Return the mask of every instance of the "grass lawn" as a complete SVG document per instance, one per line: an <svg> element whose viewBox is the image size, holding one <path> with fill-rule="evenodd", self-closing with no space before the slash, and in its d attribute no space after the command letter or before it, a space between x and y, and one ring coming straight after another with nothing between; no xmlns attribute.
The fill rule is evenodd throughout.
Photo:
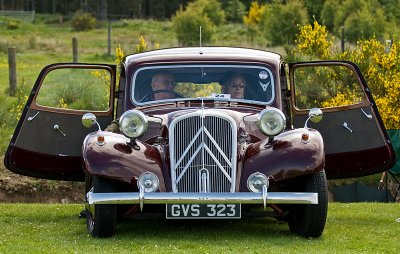
<svg viewBox="0 0 400 254"><path fill-rule="evenodd" d="M168 221L162 218L152 219L129 219L118 225L117 233L113 238L103 239L95 239L89 236L86 231L85 220L77 217L84 205L16 204L0 204L0 253L156 253L398 253L400 249L400 242L398 238L400 230L400 204L362 203L345 204L330 203L327 224L322 237L315 239L307 239L296 236L289 232L287 224L268 218L246 219L235 221L192 221L188 222L178 221Z"/></svg>

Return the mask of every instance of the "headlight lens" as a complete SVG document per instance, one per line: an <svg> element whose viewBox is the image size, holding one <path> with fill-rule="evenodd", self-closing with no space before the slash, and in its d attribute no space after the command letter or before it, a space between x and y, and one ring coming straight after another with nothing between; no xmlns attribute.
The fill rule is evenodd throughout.
<svg viewBox="0 0 400 254"><path fill-rule="evenodd" d="M149 172L145 172L139 177L138 182L138 186L139 186L143 185L145 193L146 192L155 192L159 187L159 180L157 176L153 173Z"/></svg>
<svg viewBox="0 0 400 254"><path fill-rule="evenodd" d="M136 138L142 135L147 129L148 123L147 118L142 112L135 110L130 110L126 112L120 117L119 124L121 132L126 136L130 138Z"/></svg>
<svg viewBox="0 0 400 254"><path fill-rule="evenodd" d="M286 123L286 119L282 111L279 110L275 108L269 108L264 110L259 114L257 123L259 128L262 132L268 136L275 136L282 132L284 130Z"/></svg>
<svg viewBox="0 0 400 254"><path fill-rule="evenodd" d="M263 185L266 185L268 189L269 185L269 181L267 177L263 174L259 172L256 172L249 176L248 180L247 181L247 186L250 191L255 192L261 192L262 190Z"/></svg>

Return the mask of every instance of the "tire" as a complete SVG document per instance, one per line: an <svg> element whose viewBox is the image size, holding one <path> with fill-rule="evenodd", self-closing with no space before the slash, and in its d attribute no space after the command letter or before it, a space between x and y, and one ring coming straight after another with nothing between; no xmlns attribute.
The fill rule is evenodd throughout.
<svg viewBox="0 0 400 254"><path fill-rule="evenodd" d="M109 237L113 236L115 234L117 213L116 205L92 205L95 207L92 209L93 213L87 209L86 212L86 219L87 229L90 234L94 237L98 237L102 238ZM115 192L116 187L114 183L107 179L96 176L93 176L93 192L98 193Z"/></svg>
<svg viewBox="0 0 400 254"><path fill-rule="evenodd" d="M288 222L290 231L301 236L306 237L317 237L321 236L324 230L326 222L327 214L328 203L327 188L327 181L324 169L320 172L307 176L304 184L301 191L312 192L318 193L318 204L302 205L293 205L290 213Z"/></svg>

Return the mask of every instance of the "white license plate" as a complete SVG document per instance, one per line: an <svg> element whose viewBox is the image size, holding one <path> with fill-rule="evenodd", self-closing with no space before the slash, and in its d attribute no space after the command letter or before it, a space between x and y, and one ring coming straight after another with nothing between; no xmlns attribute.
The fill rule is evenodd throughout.
<svg viewBox="0 0 400 254"><path fill-rule="evenodd" d="M237 219L241 218L241 204L171 204L166 204L166 218L169 219Z"/></svg>

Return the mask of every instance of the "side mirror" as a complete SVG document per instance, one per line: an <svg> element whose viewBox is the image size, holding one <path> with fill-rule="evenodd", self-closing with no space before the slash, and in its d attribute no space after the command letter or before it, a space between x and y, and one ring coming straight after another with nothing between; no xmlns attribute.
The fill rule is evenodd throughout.
<svg viewBox="0 0 400 254"><path fill-rule="evenodd" d="M93 127L92 126L97 124L97 125L100 131L101 129L99 124L98 124L96 116L92 113L85 113L82 117L82 125L87 128Z"/></svg>
<svg viewBox="0 0 400 254"><path fill-rule="evenodd" d="M306 120L304 128L308 128L307 124L310 119L313 123L317 123L321 121L323 117L323 114L321 109L317 108L314 108L310 109L307 120Z"/></svg>

